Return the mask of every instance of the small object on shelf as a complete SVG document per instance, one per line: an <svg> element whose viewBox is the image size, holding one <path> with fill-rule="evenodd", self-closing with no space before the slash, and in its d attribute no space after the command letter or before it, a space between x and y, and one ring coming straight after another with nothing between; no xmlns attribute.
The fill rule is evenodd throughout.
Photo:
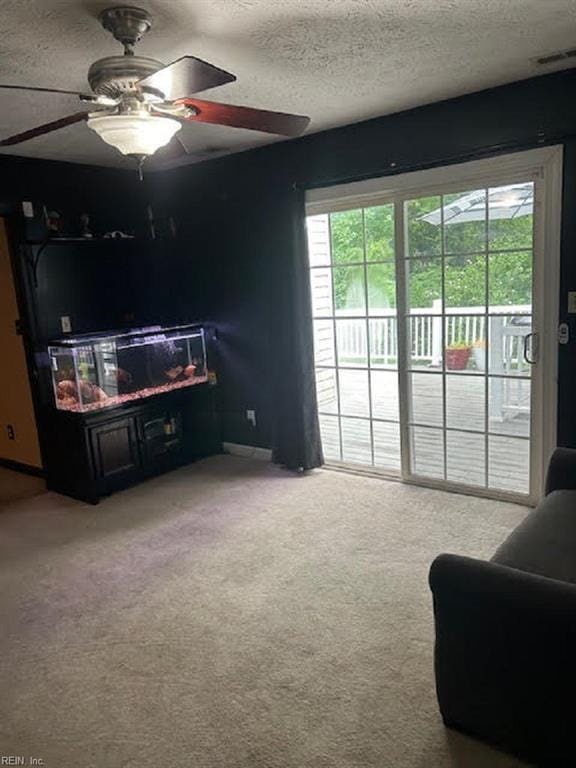
<svg viewBox="0 0 576 768"><path fill-rule="evenodd" d="M50 237L61 234L62 225L62 221L60 213L54 210L45 213L46 223L48 233Z"/></svg>
<svg viewBox="0 0 576 768"><path fill-rule="evenodd" d="M106 233L102 236L106 239L122 240L129 239L134 239L134 235L129 234L118 230L114 230Z"/></svg>
<svg viewBox="0 0 576 768"><path fill-rule="evenodd" d="M47 235L47 215L46 208L38 202L24 201L22 204L22 211L24 219L24 230L26 239L29 240L33 239L39 241L45 240Z"/></svg>
<svg viewBox="0 0 576 768"><path fill-rule="evenodd" d="M81 229L81 237L89 239L93 238L93 234L90 229L90 218L87 213L83 213L80 217Z"/></svg>

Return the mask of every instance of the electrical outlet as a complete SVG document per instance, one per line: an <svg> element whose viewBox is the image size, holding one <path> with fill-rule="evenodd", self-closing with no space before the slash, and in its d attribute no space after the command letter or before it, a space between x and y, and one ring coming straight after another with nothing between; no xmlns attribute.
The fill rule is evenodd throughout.
<svg viewBox="0 0 576 768"><path fill-rule="evenodd" d="M8 424L6 428L7 430L8 439L13 441L14 439L15 441L15 433L13 425L9 424Z"/></svg>
<svg viewBox="0 0 576 768"><path fill-rule="evenodd" d="M66 333L70 333L72 329L71 322L71 320L69 316L61 316L60 320L61 324L62 332Z"/></svg>
<svg viewBox="0 0 576 768"><path fill-rule="evenodd" d="M256 427L256 415L255 410L247 410L246 413L246 417L247 421L251 423L253 427Z"/></svg>

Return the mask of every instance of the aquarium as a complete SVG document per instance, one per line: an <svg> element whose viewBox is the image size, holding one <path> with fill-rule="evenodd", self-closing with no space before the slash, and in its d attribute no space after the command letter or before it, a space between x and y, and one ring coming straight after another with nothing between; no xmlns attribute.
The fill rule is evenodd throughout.
<svg viewBox="0 0 576 768"><path fill-rule="evenodd" d="M56 408L76 412L88 412L119 405L167 392L194 386L207 381L205 337L203 328L196 326L182 326L166 328L155 326L125 332L68 337L51 342L48 348Z"/></svg>

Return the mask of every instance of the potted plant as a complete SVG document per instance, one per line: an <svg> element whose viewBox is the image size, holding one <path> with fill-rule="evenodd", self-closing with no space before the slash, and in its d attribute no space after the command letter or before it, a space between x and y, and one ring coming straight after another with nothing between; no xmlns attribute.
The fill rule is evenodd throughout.
<svg viewBox="0 0 576 768"><path fill-rule="evenodd" d="M459 341L453 343L446 347L446 366L448 370L464 370L467 366L470 356L472 347L469 343Z"/></svg>
<svg viewBox="0 0 576 768"><path fill-rule="evenodd" d="M478 339L473 343L472 348L472 353L476 369L480 371L484 371L486 366L486 341L482 339Z"/></svg>

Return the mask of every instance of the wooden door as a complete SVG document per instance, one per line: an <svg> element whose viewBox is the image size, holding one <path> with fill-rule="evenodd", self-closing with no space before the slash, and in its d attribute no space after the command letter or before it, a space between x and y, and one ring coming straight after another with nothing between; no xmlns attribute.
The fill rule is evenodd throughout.
<svg viewBox="0 0 576 768"><path fill-rule="evenodd" d="M27 365L22 337L17 333L17 323L19 316L8 242L4 220L0 219L0 363L2 373L2 385L0 389L0 459L40 469L42 464Z"/></svg>

